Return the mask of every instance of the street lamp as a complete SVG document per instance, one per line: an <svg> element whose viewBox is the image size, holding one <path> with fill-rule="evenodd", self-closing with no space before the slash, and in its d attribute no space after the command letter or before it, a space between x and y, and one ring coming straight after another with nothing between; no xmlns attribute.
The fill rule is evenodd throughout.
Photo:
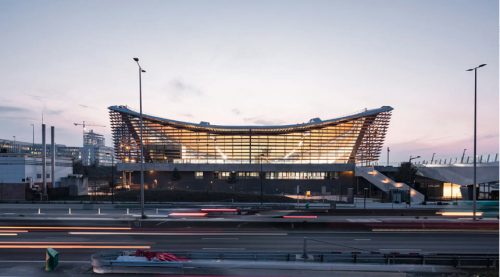
<svg viewBox="0 0 500 277"><path fill-rule="evenodd" d="M412 160L420 158L422 156L418 156L412 157L410 154L409 164L410 162L410 165Z"/></svg>
<svg viewBox="0 0 500 277"><path fill-rule="evenodd" d="M482 67L486 65L487 64L482 64L478 66L467 70L465 71L474 71L475 82L474 83L474 142L473 157L474 155L473 164L473 220L476 220L476 182L477 182L476 178L477 156L476 158L477 142L477 69Z"/></svg>
<svg viewBox="0 0 500 277"><path fill-rule="evenodd" d="M32 155L34 151L35 137L35 132L34 127L35 129L34 125L35 126L34 124L30 124L32 127L32 146L31 153Z"/></svg>
<svg viewBox="0 0 500 277"><path fill-rule="evenodd" d="M459 162L463 164L465 155L467 149L464 149L463 152L462 159L461 157L461 162Z"/></svg>
<svg viewBox="0 0 500 277"><path fill-rule="evenodd" d="M147 72L140 66L139 62L139 58L136 57L132 59L137 63L139 72L139 83L140 117L140 169L141 167L140 174L140 178L141 184L140 188L141 208L141 217L142 219L146 218L145 214L144 213L144 160L143 133L143 125L142 102L142 73L143 73Z"/></svg>
<svg viewBox="0 0 500 277"><path fill-rule="evenodd" d="M410 155L409 161L410 167L410 171L412 167L412 160L417 159L421 157L420 155L418 156L413 157ZM411 187L408 191L409 202L408 200L408 202L411 208ZM413 179L413 189L415 186L415 177L413 176L412 175Z"/></svg>

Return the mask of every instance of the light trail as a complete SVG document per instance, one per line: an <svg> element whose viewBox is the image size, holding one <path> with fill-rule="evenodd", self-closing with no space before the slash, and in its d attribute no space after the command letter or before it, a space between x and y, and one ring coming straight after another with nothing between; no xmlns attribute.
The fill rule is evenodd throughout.
<svg viewBox="0 0 500 277"><path fill-rule="evenodd" d="M85 226L73 226L75 227L69 226L0 226L0 230L22 229L33 230L129 230L133 229L129 227L115 227Z"/></svg>
<svg viewBox="0 0 500 277"><path fill-rule="evenodd" d="M0 233L26 233L29 231L25 230L19 230L13 229L11 230L0 230Z"/></svg>
<svg viewBox="0 0 500 277"><path fill-rule="evenodd" d="M310 215L284 215L286 216L282 216L282 218L287 219L316 219L317 217L318 216Z"/></svg>
<svg viewBox="0 0 500 277"><path fill-rule="evenodd" d="M0 236L17 236L17 233L0 233Z"/></svg>
<svg viewBox="0 0 500 277"><path fill-rule="evenodd" d="M232 208L204 208L200 210L203 212L238 212L238 209Z"/></svg>
<svg viewBox="0 0 500 277"><path fill-rule="evenodd" d="M435 213L444 216L473 216L473 212L466 212L452 211L449 211L445 212L437 212ZM476 212L477 217L478 216L482 216L483 214L483 212Z"/></svg>
<svg viewBox="0 0 500 277"><path fill-rule="evenodd" d="M144 245L94 245L72 244L11 244L9 245L0 245L0 249L43 249L47 248L62 249L150 249L150 246Z"/></svg>
<svg viewBox="0 0 500 277"><path fill-rule="evenodd" d="M180 217L204 217L208 214L205 212L197 212L199 213L193 212L173 212L175 213L170 213L169 216Z"/></svg>
<svg viewBox="0 0 500 277"><path fill-rule="evenodd" d="M95 245L104 244L107 242L101 242L103 243L97 242L85 242L75 241L71 242L57 241L2 241L1 240L0 245L5 244L56 244L60 245L67 244L82 244ZM120 245L120 242L108 242L108 244Z"/></svg>
<svg viewBox="0 0 500 277"><path fill-rule="evenodd" d="M289 233L207 233L185 232L187 233L180 232L176 233L172 232L68 232L68 234L73 235L132 235L155 236L285 236Z"/></svg>

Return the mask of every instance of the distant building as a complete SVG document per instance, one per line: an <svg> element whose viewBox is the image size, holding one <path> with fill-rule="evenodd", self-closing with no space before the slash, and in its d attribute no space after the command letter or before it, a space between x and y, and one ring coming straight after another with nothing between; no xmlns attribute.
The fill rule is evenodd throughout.
<svg viewBox="0 0 500 277"><path fill-rule="evenodd" d="M42 155L42 144L29 142L16 141L10 140L0 139L0 153L28 154L32 156L41 157ZM78 161L82 159L82 147L73 147L60 144L56 144L56 157L68 158L74 161ZM46 146L47 153L51 153L51 146L49 142Z"/></svg>
<svg viewBox="0 0 500 277"><path fill-rule="evenodd" d="M100 166L111 166L113 162L113 156L114 152L112 147L105 147L105 139L103 135L96 133L92 130L88 132L84 132L83 139L84 144L82 150L82 162L84 166L93 166L91 165Z"/></svg>
<svg viewBox="0 0 500 277"><path fill-rule="evenodd" d="M11 153L0 153L0 200L25 200L25 194L28 189L39 190L43 187L42 165L42 161L41 157L35 157L27 154ZM49 157L46 162L47 166L46 179L48 187L59 187L61 179L73 173L73 163L70 158L60 157L56 157L55 170L55 176L51 176L50 169L51 162Z"/></svg>

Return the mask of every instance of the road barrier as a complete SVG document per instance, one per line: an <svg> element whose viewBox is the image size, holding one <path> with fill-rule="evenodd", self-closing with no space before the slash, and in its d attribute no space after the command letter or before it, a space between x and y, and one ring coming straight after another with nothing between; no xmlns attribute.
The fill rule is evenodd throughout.
<svg viewBox="0 0 500 277"><path fill-rule="evenodd" d="M286 270L312 270L317 277L320 272L325 271L327 275L340 264L364 264L364 267L371 266L375 267L387 265L394 270L401 266L401 272L408 270L415 272L449 272L460 272L467 270L487 269L497 272L499 266L498 255L492 254L448 254L396 253L367 252L363 251L339 252L307 252L307 259L300 252L210 252L200 251L196 252L176 251L167 251L173 255L190 261L165 262L140 260L134 261L134 252L105 252L92 255L92 264L95 273L145 273L141 270L159 273L174 273L178 274L208 272L217 268L219 273L229 269L243 268L261 270L272 268ZM118 256L132 257L130 259L118 259ZM190 272L186 272L189 267Z"/></svg>
<svg viewBox="0 0 500 277"><path fill-rule="evenodd" d="M55 250L51 248L47 248L46 252L45 265L45 271L53 271L56 267L58 265L59 257L59 253Z"/></svg>

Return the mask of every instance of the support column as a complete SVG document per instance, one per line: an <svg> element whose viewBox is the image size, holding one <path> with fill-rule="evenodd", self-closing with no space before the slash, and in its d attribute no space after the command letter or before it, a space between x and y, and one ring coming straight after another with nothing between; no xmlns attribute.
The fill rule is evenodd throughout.
<svg viewBox="0 0 500 277"><path fill-rule="evenodd" d="M56 156L55 141L55 127L53 126L51 126L51 180L52 188L55 188L55 160Z"/></svg>
<svg viewBox="0 0 500 277"><path fill-rule="evenodd" d="M42 124L42 170L43 190L42 194L44 199L47 199L47 188L46 169L46 125L44 124Z"/></svg>

